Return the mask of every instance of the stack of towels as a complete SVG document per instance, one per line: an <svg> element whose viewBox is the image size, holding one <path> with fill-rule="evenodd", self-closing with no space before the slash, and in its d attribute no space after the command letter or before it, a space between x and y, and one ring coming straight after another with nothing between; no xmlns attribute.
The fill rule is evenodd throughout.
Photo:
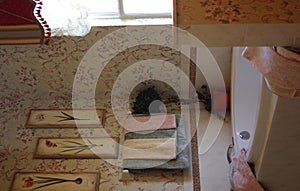
<svg viewBox="0 0 300 191"><path fill-rule="evenodd" d="M171 160L176 159L176 139L177 135L176 126L176 118L175 114L167 114L165 115L139 116L130 117L126 120L125 127L126 130L123 145L123 159L134 159L138 160L142 159L155 160Z"/></svg>

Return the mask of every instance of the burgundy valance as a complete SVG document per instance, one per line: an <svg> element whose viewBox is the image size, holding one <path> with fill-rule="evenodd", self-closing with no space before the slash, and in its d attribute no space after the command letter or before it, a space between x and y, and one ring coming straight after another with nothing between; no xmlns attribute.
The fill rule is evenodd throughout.
<svg viewBox="0 0 300 191"><path fill-rule="evenodd" d="M46 22L41 16L40 11L42 7L42 0L0 0L0 44L35 44L44 43L51 35L49 27Z"/></svg>

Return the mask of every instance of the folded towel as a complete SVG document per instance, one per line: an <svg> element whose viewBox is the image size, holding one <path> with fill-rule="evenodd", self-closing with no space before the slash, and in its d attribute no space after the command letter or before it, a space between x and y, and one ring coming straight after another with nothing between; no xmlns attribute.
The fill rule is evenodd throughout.
<svg viewBox="0 0 300 191"><path fill-rule="evenodd" d="M175 114L168 114L166 115L160 115L144 116L140 116L128 117L130 118L126 119L125 126L126 133L128 132L145 131L149 130L166 129L175 129L176 127L176 118Z"/></svg>
<svg viewBox="0 0 300 191"><path fill-rule="evenodd" d="M176 138L176 129L158 129L160 130L152 131L140 131L127 133L124 140L135 139L148 139L153 138L151 139L157 138L155 139L162 138Z"/></svg>
<svg viewBox="0 0 300 191"><path fill-rule="evenodd" d="M133 139L125 140L123 144L123 159L153 159L151 160L160 159L165 159L167 160L176 159L176 139L174 138L163 138L161 139Z"/></svg>

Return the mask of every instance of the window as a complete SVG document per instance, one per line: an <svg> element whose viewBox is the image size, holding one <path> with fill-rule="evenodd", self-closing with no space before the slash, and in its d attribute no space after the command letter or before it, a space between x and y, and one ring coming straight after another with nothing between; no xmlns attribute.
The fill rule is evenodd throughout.
<svg viewBox="0 0 300 191"><path fill-rule="evenodd" d="M167 17L171 18L173 6L172 5L172 0L108 0L85 0L85 4L88 8L91 15L98 17L109 18L115 17L122 18L128 18L155 17Z"/></svg>
<svg viewBox="0 0 300 191"><path fill-rule="evenodd" d="M172 24L173 0L35 0L36 2L41 1L43 2L43 6L41 13L50 26L52 34L52 36L61 35L83 36L90 30L90 26L104 26L127 25L139 25L162 24Z"/></svg>
<svg viewBox="0 0 300 191"><path fill-rule="evenodd" d="M146 24L160 24L161 21L166 22L163 24L172 24L173 0L85 0L85 5L89 10L89 15L88 19L91 21L92 25L104 25L100 23L105 23L105 21L109 21L110 23L123 24L137 24L140 22Z"/></svg>

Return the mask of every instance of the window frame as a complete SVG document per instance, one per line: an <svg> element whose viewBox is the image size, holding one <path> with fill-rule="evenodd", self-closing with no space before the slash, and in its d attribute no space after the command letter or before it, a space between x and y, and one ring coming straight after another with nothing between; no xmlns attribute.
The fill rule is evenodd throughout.
<svg viewBox="0 0 300 191"><path fill-rule="evenodd" d="M105 20L112 21L110 20L121 21L119 22L122 26L122 23L128 23L128 21L131 21L131 23L134 23L134 20L153 20L153 24L160 19L161 19L162 23L166 22L166 24L172 24L173 22L173 13L161 13L147 14L139 13L135 14L131 14L125 13L123 0L117 0L118 2L118 12L106 13L96 13L90 12L89 14L89 18L91 22L92 23L98 23L102 21L105 22ZM100 26L102 25L92 24L93 27L94 26ZM147 22L143 24L148 24ZM173 3L174 5L174 1L172 1ZM151 21L150 22L151 25Z"/></svg>

